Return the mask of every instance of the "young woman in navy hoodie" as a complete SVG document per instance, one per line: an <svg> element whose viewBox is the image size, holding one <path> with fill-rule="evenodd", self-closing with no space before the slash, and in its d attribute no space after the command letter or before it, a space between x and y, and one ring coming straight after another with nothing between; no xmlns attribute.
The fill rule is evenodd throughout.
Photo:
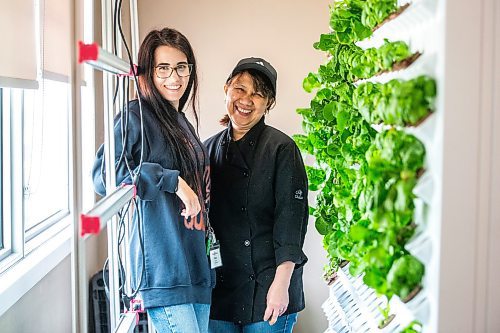
<svg viewBox="0 0 500 333"><path fill-rule="evenodd" d="M174 29L152 30L145 38L139 50L138 62L139 74L138 79L140 99L129 102L128 107L115 119L115 160L117 185L125 183L136 185L139 198L130 239L130 250L132 287L138 290L149 316L158 332L206 332L208 328L211 294L215 279L207 257L205 244L206 226L206 211L209 195L209 160L195 130L185 117L184 110L190 106L197 124L198 120L196 105L198 79L196 62L192 48L186 37ZM93 178L96 191L101 195L105 194L104 156L102 145L98 151L93 170Z"/></svg>

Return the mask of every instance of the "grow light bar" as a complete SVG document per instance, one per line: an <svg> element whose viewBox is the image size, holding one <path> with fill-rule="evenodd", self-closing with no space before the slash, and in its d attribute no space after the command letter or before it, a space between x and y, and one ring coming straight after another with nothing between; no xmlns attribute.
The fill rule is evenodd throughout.
<svg viewBox="0 0 500 333"><path fill-rule="evenodd" d="M81 214L81 226L80 233L82 237L89 234L98 234L106 224L106 222L118 213L129 201L135 197L136 193L136 187L133 185L124 185L117 188L111 193L100 200L90 211L85 214Z"/></svg>
<svg viewBox="0 0 500 333"><path fill-rule="evenodd" d="M104 50L95 43L90 44L86 44L79 40L78 53L78 62L81 63L85 62L90 65L96 69L108 72L119 75L133 75L132 69L129 63L125 61L117 56Z"/></svg>

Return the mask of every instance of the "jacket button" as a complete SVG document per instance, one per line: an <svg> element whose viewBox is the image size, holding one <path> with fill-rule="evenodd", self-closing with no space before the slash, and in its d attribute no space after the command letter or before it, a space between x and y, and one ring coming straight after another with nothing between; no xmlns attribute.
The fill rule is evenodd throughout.
<svg viewBox="0 0 500 333"><path fill-rule="evenodd" d="M241 209L242 212L244 212L248 209L244 206L242 206Z"/></svg>
<svg viewBox="0 0 500 333"><path fill-rule="evenodd" d="M244 244L247 248L250 244L250 241L249 240L245 240L244 243Z"/></svg>
<svg viewBox="0 0 500 333"><path fill-rule="evenodd" d="M252 273L249 277L250 280L255 280L255 275L253 274Z"/></svg>
<svg viewBox="0 0 500 333"><path fill-rule="evenodd" d="M243 176L245 177L249 177L249 173L245 171L244 173L243 171Z"/></svg>
<svg viewBox="0 0 500 333"><path fill-rule="evenodd" d="M255 142L256 141L253 140L249 141L249 145L252 146L256 145L255 144Z"/></svg>

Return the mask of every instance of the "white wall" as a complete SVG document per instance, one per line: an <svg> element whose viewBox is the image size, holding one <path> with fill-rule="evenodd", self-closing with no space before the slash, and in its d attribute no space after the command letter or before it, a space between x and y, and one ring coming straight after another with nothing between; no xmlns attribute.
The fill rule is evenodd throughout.
<svg viewBox="0 0 500 333"><path fill-rule="evenodd" d="M27 333L40 332L63 333L71 332L72 309L71 276L71 260L69 255L62 261L5 313L0 318L0 332L5 333ZM107 253L106 240L106 232L104 232L98 237L88 239L86 243L87 273L88 279L101 269Z"/></svg>
<svg viewBox="0 0 500 333"><path fill-rule="evenodd" d="M70 255L48 274L0 318L0 331L7 333L56 332L71 332L71 264Z"/></svg>
<svg viewBox="0 0 500 333"><path fill-rule="evenodd" d="M443 60L444 89L440 91L444 105L442 190L442 213L438 296L439 302L438 315L438 332L500 332L500 262L498 258L500 247L498 240L500 236L500 138L498 134L500 129L500 7L496 0L483 0L475 2L473 7L468 0L440 1L445 20L444 28L445 42L441 56Z"/></svg>
<svg viewBox="0 0 500 333"><path fill-rule="evenodd" d="M290 134L300 131L300 117L295 112L295 108L307 106L312 96L302 91L301 84L304 77L311 71L315 71L325 59L325 55L313 49L312 44L319 39L320 34L328 31L329 13L328 2L323 0L295 1L276 0L272 1L259 0L250 2L238 0L230 1L219 0L211 1L192 0L186 1L168 1L140 0L139 5L139 17L140 41L153 28L160 29L167 26L178 30L188 37L195 51L201 74L200 103L202 119L200 136L204 138L222 129L215 121L225 113L222 88L228 75L239 59L250 56L258 56L267 59L278 71L277 105L268 118L268 123L277 127Z"/></svg>
<svg viewBox="0 0 500 333"><path fill-rule="evenodd" d="M319 34L329 32L329 1L319 0L297 1L273 0L240 1L214 0L165 1L139 0L139 24L141 41L152 28L172 27L180 31L188 37L195 51L201 74L200 95L200 107L201 113L200 136L206 138L222 129L217 121L225 112L224 105L224 96L222 88L229 73L240 58L252 56L263 57L276 68L278 73L277 104L266 119L267 123L290 135L301 132L301 117L294 112L296 108L307 107L312 96L304 92L301 87L302 79L311 71L315 71L326 59L325 55L314 49L311 44L319 40ZM301 313L296 332L323 332L328 325L320 305L328 297L328 289L321 278L322 268L326 261L326 254L322 247L321 237L317 233L311 220L305 243L305 249L310 261L305 267L305 277L306 309Z"/></svg>

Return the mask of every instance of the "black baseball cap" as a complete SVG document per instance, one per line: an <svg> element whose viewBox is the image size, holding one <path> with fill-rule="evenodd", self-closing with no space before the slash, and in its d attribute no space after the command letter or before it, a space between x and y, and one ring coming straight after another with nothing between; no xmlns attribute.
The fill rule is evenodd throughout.
<svg viewBox="0 0 500 333"><path fill-rule="evenodd" d="M248 69L253 69L258 71L265 75L269 80L271 84L275 94L276 94L277 71L275 69L270 63L263 59L254 57L245 58L240 60L235 67L229 77L229 79L241 72Z"/></svg>

